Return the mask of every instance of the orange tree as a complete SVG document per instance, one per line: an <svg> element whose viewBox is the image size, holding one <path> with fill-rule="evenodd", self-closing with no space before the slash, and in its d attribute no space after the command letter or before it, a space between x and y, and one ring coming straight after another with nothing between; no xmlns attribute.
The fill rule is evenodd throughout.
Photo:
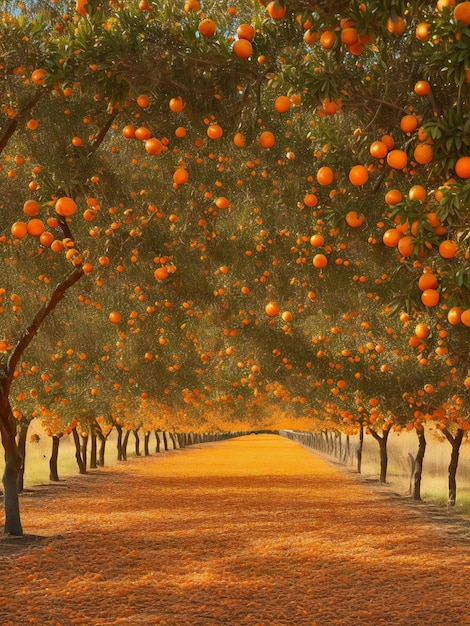
<svg viewBox="0 0 470 626"><path fill-rule="evenodd" d="M56 305L84 275L83 300L68 309L71 348L79 351L81 315L73 316L75 306L87 309L87 330L95 332L114 355L126 377L118 383L158 397L162 390L195 389L207 396L229 398L235 388L237 401L261 403L267 392L301 410L314 402L315 389L329 371L315 355L312 339L325 320L357 312L365 319L385 303L393 314L405 308L412 317L444 315L451 307L459 326L448 331L466 334L468 315L467 203L468 195L468 27L464 3L384 2L290 3L227 5L217 2L103 4L90 2L25 3L2 16L2 33L2 172L5 260L4 310L1 323L4 342L2 437L7 455L5 480L6 532L21 533L15 486L20 460L15 440L16 424L10 405L10 386L21 385L18 362L51 312L59 328L66 312ZM145 342L151 328L161 350L163 386L145 373ZM463 384L469 357L457 351L455 369ZM421 293L418 283L423 270L438 277ZM58 212L54 208L60 197L71 198ZM27 199L39 203L39 213L31 206L21 209ZM355 391L355 380L349 380L348 394ZM207 381L214 371L216 384Z"/></svg>

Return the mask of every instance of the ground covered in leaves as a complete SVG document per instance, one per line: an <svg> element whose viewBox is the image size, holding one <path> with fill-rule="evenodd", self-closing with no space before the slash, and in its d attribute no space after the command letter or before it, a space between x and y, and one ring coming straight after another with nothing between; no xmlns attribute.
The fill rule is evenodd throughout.
<svg viewBox="0 0 470 626"><path fill-rule="evenodd" d="M25 537L0 539L0 621L3 626L94 625L259 626L298 626L469 625L468 584L470 573L470 541L457 527L435 522L425 505L414 505L389 496L315 456L312 452L287 439L273 435L261 434L154 455L32 490L21 497Z"/></svg>

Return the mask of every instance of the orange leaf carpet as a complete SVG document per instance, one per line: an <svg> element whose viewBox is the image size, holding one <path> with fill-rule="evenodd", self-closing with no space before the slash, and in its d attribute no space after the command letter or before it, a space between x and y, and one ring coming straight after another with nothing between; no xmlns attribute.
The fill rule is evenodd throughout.
<svg viewBox="0 0 470 626"><path fill-rule="evenodd" d="M21 497L25 537L0 539L0 624L4 626L114 625L239 626L429 626L470 624L468 605L468 583L470 579L470 543L431 521L425 507L391 499L320 459L310 451L289 440L263 433L138 459L51 485L37 487Z"/></svg>

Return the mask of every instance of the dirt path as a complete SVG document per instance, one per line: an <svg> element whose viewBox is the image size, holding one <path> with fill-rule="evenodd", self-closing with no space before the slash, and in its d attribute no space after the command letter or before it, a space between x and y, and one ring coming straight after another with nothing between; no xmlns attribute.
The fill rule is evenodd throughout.
<svg viewBox="0 0 470 626"><path fill-rule="evenodd" d="M424 509L391 499L317 458L312 452L286 439L272 435L251 436L143 458L54 485L39 487L22 497L23 523L29 538L0 540L0 626L35 624L39 626L97 625L262 626L433 626L470 624L467 587L470 580L470 541L447 532L446 528L433 522Z"/></svg>

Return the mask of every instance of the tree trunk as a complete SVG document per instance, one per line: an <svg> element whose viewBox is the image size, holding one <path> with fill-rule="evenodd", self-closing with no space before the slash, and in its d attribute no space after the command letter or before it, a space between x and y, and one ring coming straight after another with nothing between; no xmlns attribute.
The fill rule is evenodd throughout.
<svg viewBox="0 0 470 626"><path fill-rule="evenodd" d="M117 460L119 461L124 460L122 454L122 439L123 441L122 432L122 427L120 424L116 424L116 429L118 434L117 439Z"/></svg>
<svg viewBox="0 0 470 626"><path fill-rule="evenodd" d="M155 430L156 448L155 450L157 454L158 453L161 451L161 442L160 435L159 431Z"/></svg>
<svg viewBox="0 0 470 626"><path fill-rule="evenodd" d="M52 446L51 455L49 460L49 464L50 472L49 477L50 481L59 482L58 467L58 458L60 439L60 435L52 435Z"/></svg>
<svg viewBox="0 0 470 626"><path fill-rule="evenodd" d="M150 431L146 431L144 435L144 455L146 456L150 456L149 445L150 436L151 432Z"/></svg>
<svg viewBox="0 0 470 626"><path fill-rule="evenodd" d="M162 431L162 436L163 440L164 450L167 451L169 450L169 445L168 441L167 432L166 431Z"/></svg>
<svg viewBox="0 0 470 626"><path fill-rule="evenodd" d="M75 456L79 471L79 474L86 474L86 466L83 461L80 440L80 436L75 427L72 429L72 433L74 441L75 447Z"/></svg>
<svg viewBox="0 0 470 626"><path fill-rule="evenodd" d="M26 447L27 434L29 425L26 421L22 420L19 425L19 431L17 435L17 444L19 452L22 458L22 462L20 470L17 481L18 493L22 493L24 489L24 475L25 469Z"/></svg>
<svg viewBox="0 0 470 626"><path fill-rule="evenodd" d="M379 444L380 464L380 472L379 481L382 485L386 483L388 463L388 456L387 445L388 437L390 433L390 429L384 430L382 436L372 429L370 429L370 433Z"/></svg>
<svg viewBox="0 0 470 626"><path fill-rule="evenodd" d="M9 535L22 536L23 532L20 516L18 492L18 477L20 473L23 460L19 451L16 440L16 423L11 411L10 404L7 397L0 397L0 405L2 413L0 416L0 422L1 438L5 453L5 464L3 477L5 521L4 526L4 533Z"/></svg>
<svg viewBox="0 0 470 626"><path fill-rule="evenodd" d="M122 443L122 448L121 453L122 459L123 461L127 461L127 449L128 441L130 434L131 430L127 430L123 438Z"/></svg>
<svg viewBox="0 0 470 626"><path fill-rule="evenodd" d="M86 436L80 436L80 441L81 445L80 446L81 456L83 463L84 469L86 474L87 462L87 447L89 438L87 434Z"/></svg>
<svg viewBox="0 0 470 626"><path fill-rule="evenodd" d="M364 427L362 422L360 422L359 436L359 440L357 450L357 472L360 474L362 470L362 456L363 452L364 432Z"/></svg>
<svg viewBox="0 0 470 626"><path fill-rule="evenodd" d="M417 430L418 442L418 449L417 454L415 460L415 464L413 476L413 485L412 496L413 500L417 501L421 501L421 484L423 467L423 463L425 454L426 446L426 440L425 436L424 429L420 430Z"/></svg>
<svg viewBox="0 0 470 626"><path fill-rule="evenodd" d="M98 464L100 467L104 467L105 463L105 451L107 438L100 430L96 433L100 441L100 444L98 452Z"/></svg>
<svg viewBox="0 0 470 626"><path fill-rule="evenodd" d="M173 448L174 450L178 449L178 445L176 433L170 432L169 431L169 436L172 442Z"/></svg>
<svg viewBox="0 0 470 626"><path fill-rule="evenodd" d="M136 457L140 457L141 456L140 447L140 438L138 433L139 429L137 428L138 429L134 429L133 431L135 438L135 453Z"/></svg>
<svg viewBox="0 0 470 626"><path fill-rule="evenodd" d="M455 438L446 428L442 431L451 444L452 448L450 463L448 467L448 506L455 506L456 502L457 485L456 484L456 475L458 467L460 447L463 439L464 431L463 429L458 429Z"/></svg>

